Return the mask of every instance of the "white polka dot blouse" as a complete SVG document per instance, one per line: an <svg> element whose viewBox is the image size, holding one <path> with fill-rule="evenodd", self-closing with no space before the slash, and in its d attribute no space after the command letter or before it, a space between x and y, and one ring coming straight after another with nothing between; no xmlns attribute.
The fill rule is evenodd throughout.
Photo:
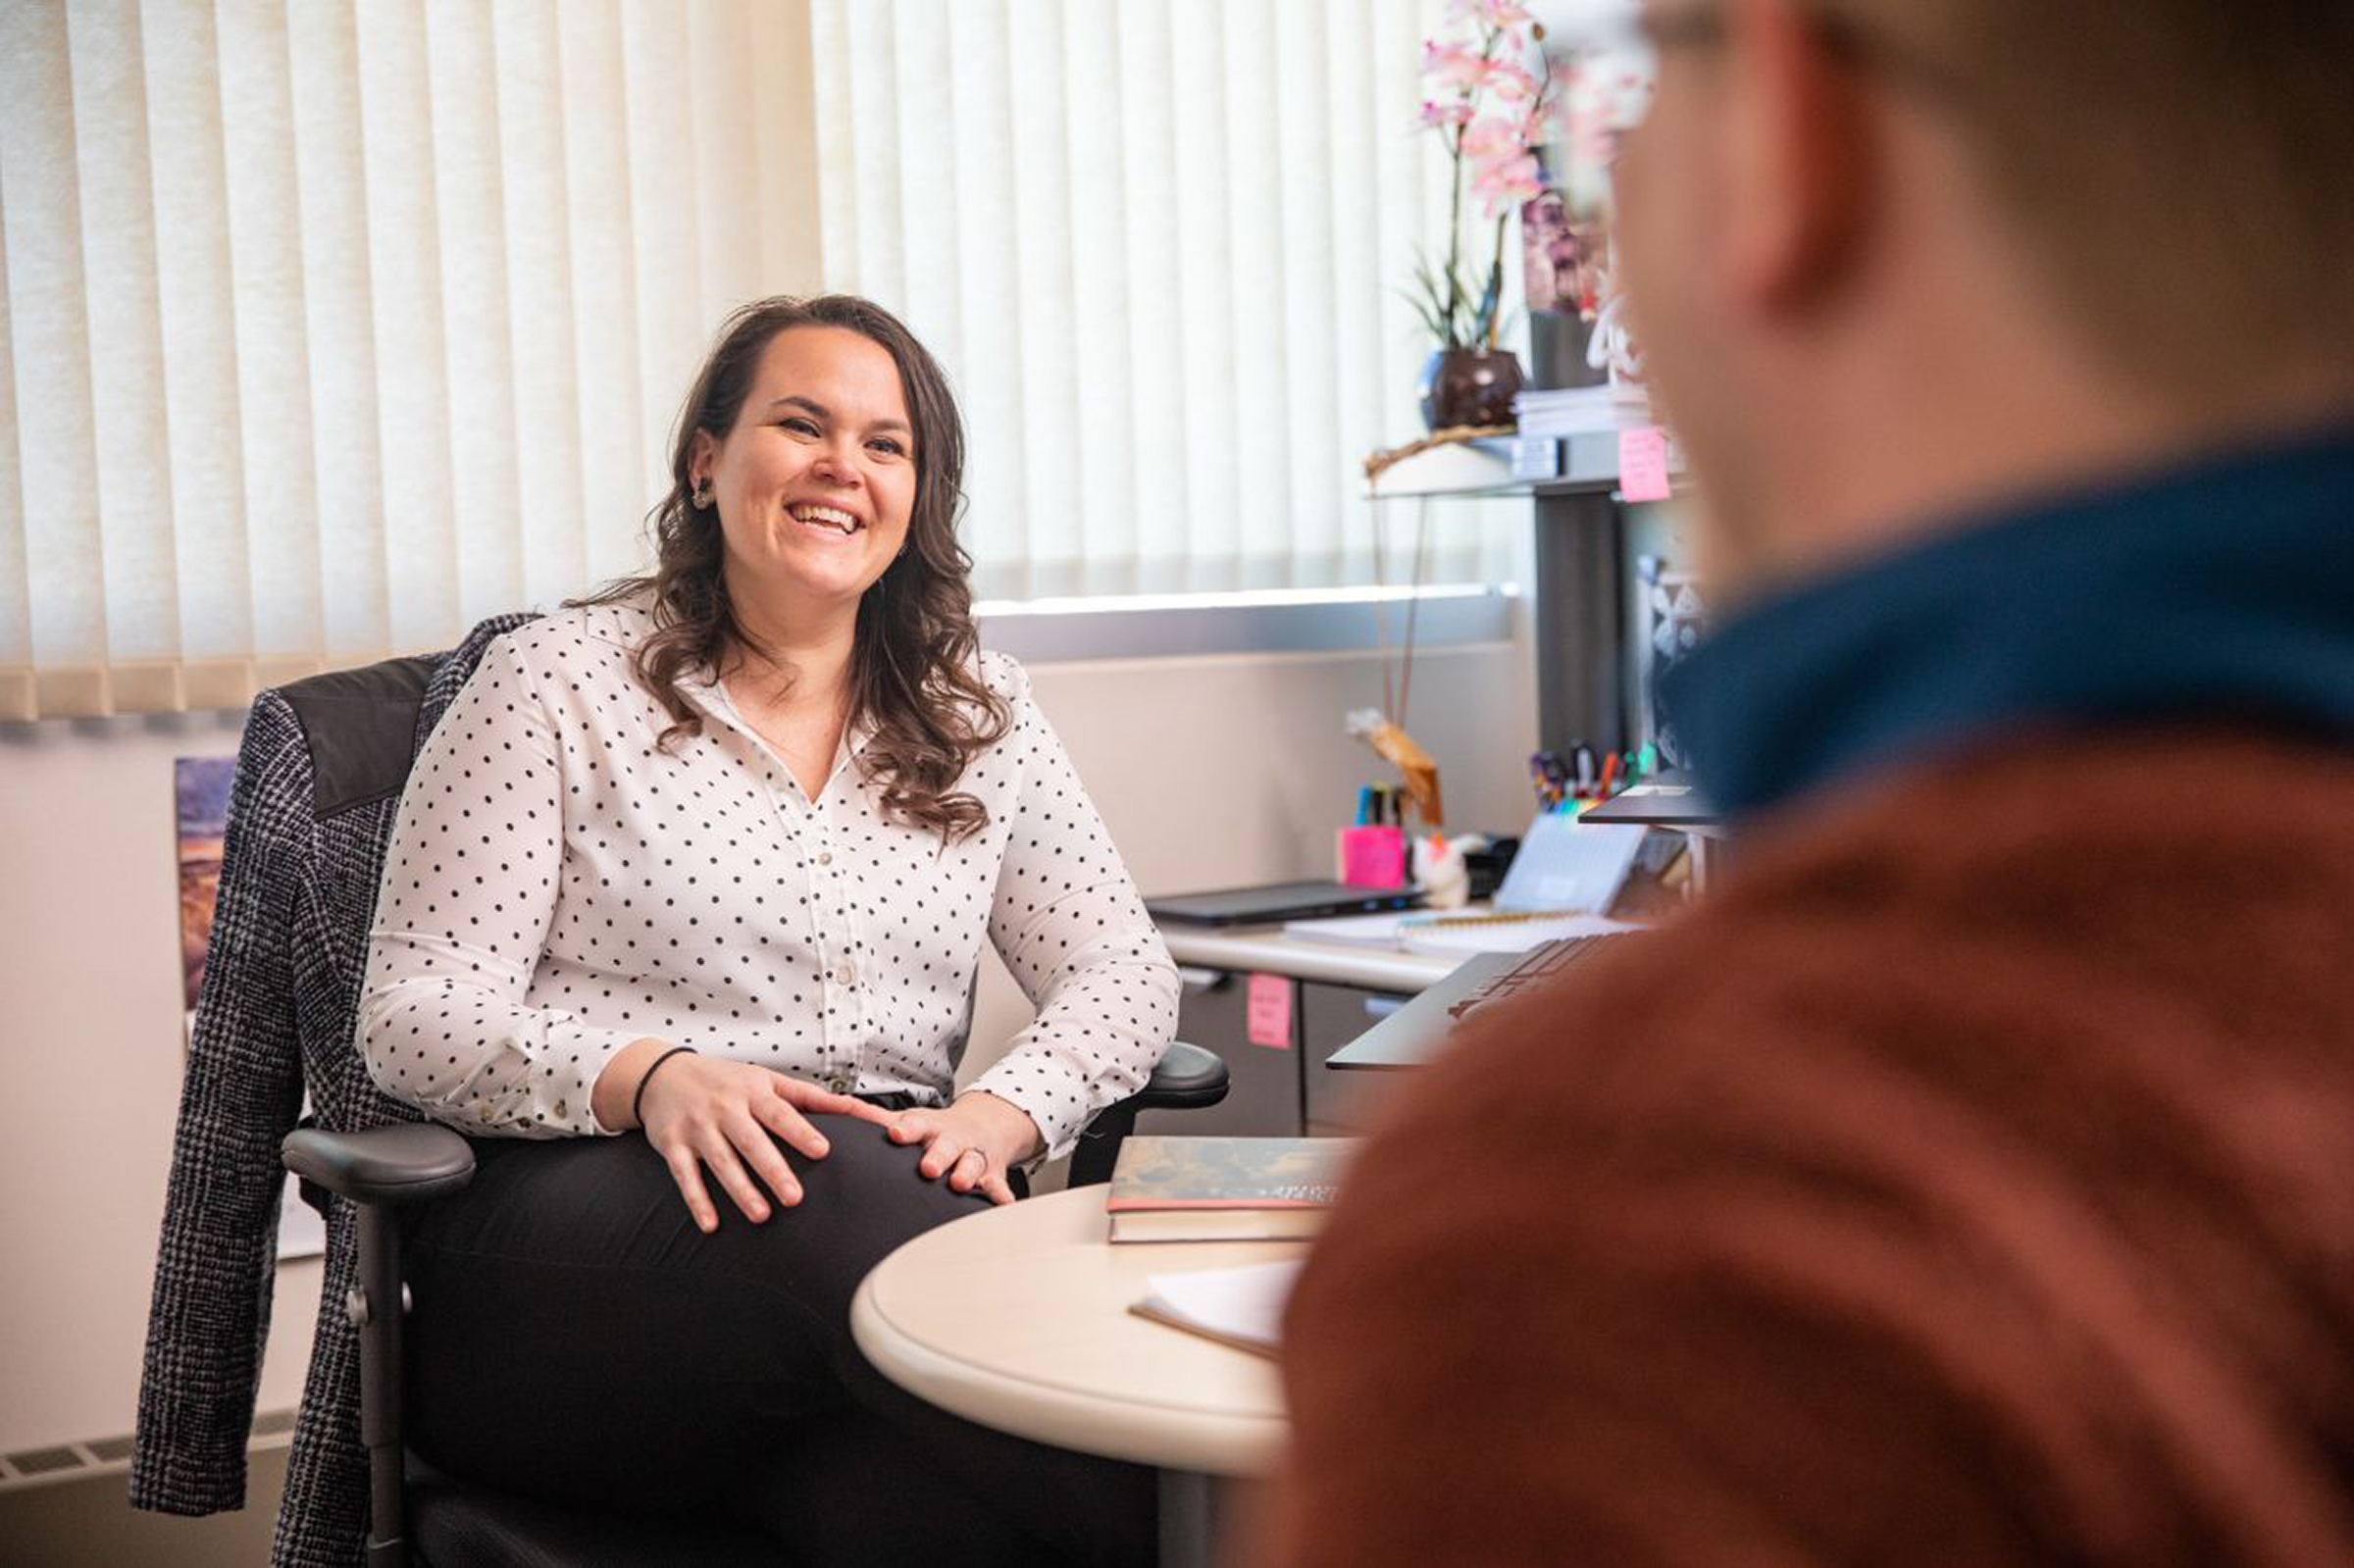
<svg viewBox="0 0 2354 1568"><path fill-rule="evenodd" d="M1093 1114L1141 1087L1175 1031L1179 978L1098 814L1013 659L984 653L980 671L1011 710L1007 734L973 762L958 784L988 808L988 827L958 843L887 816L857 762L865 737L853 726L814 802L714 681L689 685L703 731L665 753L655 744L671 719L631 673L630 656L653 625L640 607L568 609L497 638L422 750L398 810L371 937L358 1028L363 1059L384 1091L468 1133L535 1137L598 1134L589 1089L611 1055L649 1036L860 1093L910 1090L920 1103L945 1104L969 1030L970 1000L985 933L1038 1010L1035 1019L975 1084L1029 1113L1052 1156L1066 1152Z"/></svg>

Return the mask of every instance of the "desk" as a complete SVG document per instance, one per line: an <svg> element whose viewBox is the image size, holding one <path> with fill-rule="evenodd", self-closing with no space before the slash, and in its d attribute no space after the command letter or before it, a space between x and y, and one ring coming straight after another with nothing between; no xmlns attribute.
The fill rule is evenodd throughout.
<svg viewBox="0 0 2354 1568"><path fill-rule="evenodd" d="M1270 1468L1287 1429L1274 1362L1129 1315L1148 1273L1261 1262L1300 1255L1305 1242L1107 1244L1102 1188L1098 1187L1048 1194L954 1221L898 1246L863 1280L851 1306L851 1329L862 1351L891 1381L950 1412L994 1428L1055 1445L1160 1467L1162 1562L1205 1561L1210 1541L1211 1476L1254 1476Z"/></svg>
<svg viewBox="0 0 2354 1568"><path fill-rule="evenodd" d="M1319 942L1286 935L1280 927L1203 928L1171 925L1160 930L1173 959L1179 966L1232 972L1262 972L1375 991L1413 994L1450 973L1458 959L1364 945Z"/></svg>

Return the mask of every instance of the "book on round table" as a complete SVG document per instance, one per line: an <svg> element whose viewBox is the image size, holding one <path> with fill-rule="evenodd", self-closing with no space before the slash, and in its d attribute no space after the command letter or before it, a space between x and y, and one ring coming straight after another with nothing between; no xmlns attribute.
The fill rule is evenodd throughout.
<svg viewBox="0 0 2354 1568"><path fill-rule="evenodd" d="M1316 1234L1337 1191L1343 1169L1359 1142L1354 1138L1178 1137L1132 1135L1123 1142L1105 1199L1111 1241L1234 1240L1304 1239Z"/></svg>

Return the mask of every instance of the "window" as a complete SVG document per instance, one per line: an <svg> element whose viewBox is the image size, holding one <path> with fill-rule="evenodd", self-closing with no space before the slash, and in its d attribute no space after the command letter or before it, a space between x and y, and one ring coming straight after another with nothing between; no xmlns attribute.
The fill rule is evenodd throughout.
<svg viewBox="0 0 2354 1568"><path fill-rule="evenodd" d="M1372 528L1353 474L1366 448L1409 434L1420 343L1397 287L1443 200L1435 149L1410 131L1418 42L1440 0L1124 0L1120 5L1034 0L502 0L498 5L149 0L142 4L0 5L0 719L239 705L261 684L393 652L446 646L483 615L556 600L638 566L678 403L718 318L747 297L825 286L869 292L904 314L948 364L974 430L969 532L984 596L1325 586L1372 582ZM1438 517L1426 569L1432 582L1500 576L1500 550L1474 524Z"/></svg>
<svg viewBox="0 0 2354 1568"><path fill-rule="evenodd" d="M899 310L950 370L971 429L969 541L979 593L990 598L1324 586L1375 582L1373 525L1356 470L1366 452L1419 432L1412 391L1428 346L1402 293L1417 244L1444 227L1447 172L1434 138L1414 132L1419 43L1444 14L1436 0L814 0L818 162L826 278ZM1508 555L1479 506L1434 506L1429 579L1475 582L1502 576ZM1403 582L1406 529L1387 576Z"/></svg>

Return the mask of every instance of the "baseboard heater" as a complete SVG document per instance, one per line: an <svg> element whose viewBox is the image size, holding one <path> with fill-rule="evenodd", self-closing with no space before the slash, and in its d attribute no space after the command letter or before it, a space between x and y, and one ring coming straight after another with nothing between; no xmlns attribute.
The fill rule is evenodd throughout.
<svg viewBox="0 0 2354 1568"><path fill-rule="evenodd" d="M0 1493L17 1489L70 1482L106 1474L128 1473L134 1444L133 1437L126 1435L34 1447L0 1454ZM256 1449L282 1446L290 1441L296 1412L285 1409L256 1413L249 1446Z"/></svg>

